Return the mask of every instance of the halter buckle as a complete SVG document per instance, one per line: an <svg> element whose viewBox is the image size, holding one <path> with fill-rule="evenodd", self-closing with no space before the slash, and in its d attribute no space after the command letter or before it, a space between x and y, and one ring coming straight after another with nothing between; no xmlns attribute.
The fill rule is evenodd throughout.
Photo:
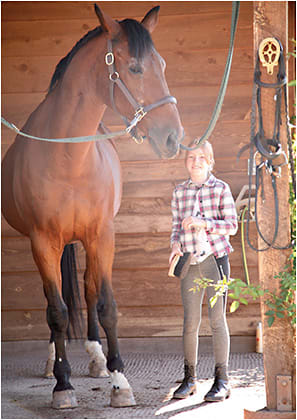
<svg viewBox="0 0 297 420"><path fill-rule="evenodd" d="M147 114L146 110L145 112L143 107L141 107L137 109L134 116L135 116L135 119L136 117L138 122Z"/></svg>
<svg viewBox="0 0 297 420"><path fill-rule="evenodd" d="M129 125L126 129L127 133L131 133L130 132L138 123L147 113L142 106L135 111L135 112L133 120L131 121Z"/></svg>

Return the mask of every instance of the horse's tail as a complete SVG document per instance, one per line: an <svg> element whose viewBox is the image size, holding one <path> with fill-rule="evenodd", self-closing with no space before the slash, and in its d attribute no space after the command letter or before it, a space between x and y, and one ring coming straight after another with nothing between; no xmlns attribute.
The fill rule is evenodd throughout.
<svg viewBox="0 0 297 420"><path fill-rule="evenodd" d="M68 323L67 333L68 339L74 338L81 338L83 331L83 326L81 306L81 301L78 281L77 274L75 252L75 248L73 244L65 245L61 260L62 288L62 294L64 301L68 308L69 324Z"/></svg>

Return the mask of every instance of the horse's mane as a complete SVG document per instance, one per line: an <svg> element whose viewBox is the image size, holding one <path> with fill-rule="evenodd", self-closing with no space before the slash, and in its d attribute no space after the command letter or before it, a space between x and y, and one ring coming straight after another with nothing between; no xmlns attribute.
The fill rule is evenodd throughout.
<svg viewBox="0 0 297 420"><path fill-rule="evenodd" d="M133 19L126 19L119 22L127 36L130 55L136 58L137 60L142 58L145 54L151 50L153 43L150 34L143 25ZM88 42L92 39L100 35L103 31L100 26L90 31L79 40L65 57L61 59L56 68L51 80L48 93L54 89L62 78L67 68L75 54Z"/></svg>

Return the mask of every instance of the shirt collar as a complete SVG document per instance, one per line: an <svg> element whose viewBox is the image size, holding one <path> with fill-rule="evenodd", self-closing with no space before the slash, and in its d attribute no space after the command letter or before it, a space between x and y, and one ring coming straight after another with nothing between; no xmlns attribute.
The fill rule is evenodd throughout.
<svg viewBox="0 0 297 420"><path fill-rule="evenodd" d="M215 184L216 179L214 175L212 174L210 174L209 178L207 180L203 185L202 183L202 187L205 186L211 186ZM197 187L197 184L192 181L190 177L187 182L187 186L193 186Z"/></svg>

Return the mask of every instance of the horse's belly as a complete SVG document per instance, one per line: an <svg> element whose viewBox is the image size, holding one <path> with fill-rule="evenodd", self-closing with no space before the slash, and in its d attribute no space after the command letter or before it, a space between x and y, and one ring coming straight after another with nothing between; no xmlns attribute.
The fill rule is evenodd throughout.
<svg viewBox="0 0 297 420"><path fill-rule="evenodd" d="M27 226L25 222L17 208L14 193L13 183L18 169L15 164L14 147L14 143L9 149L3 159L1 169L1 196L2 206L1 210L4 217L8 224L15 229L24 235L28 235L28 231Z"/></svg>

